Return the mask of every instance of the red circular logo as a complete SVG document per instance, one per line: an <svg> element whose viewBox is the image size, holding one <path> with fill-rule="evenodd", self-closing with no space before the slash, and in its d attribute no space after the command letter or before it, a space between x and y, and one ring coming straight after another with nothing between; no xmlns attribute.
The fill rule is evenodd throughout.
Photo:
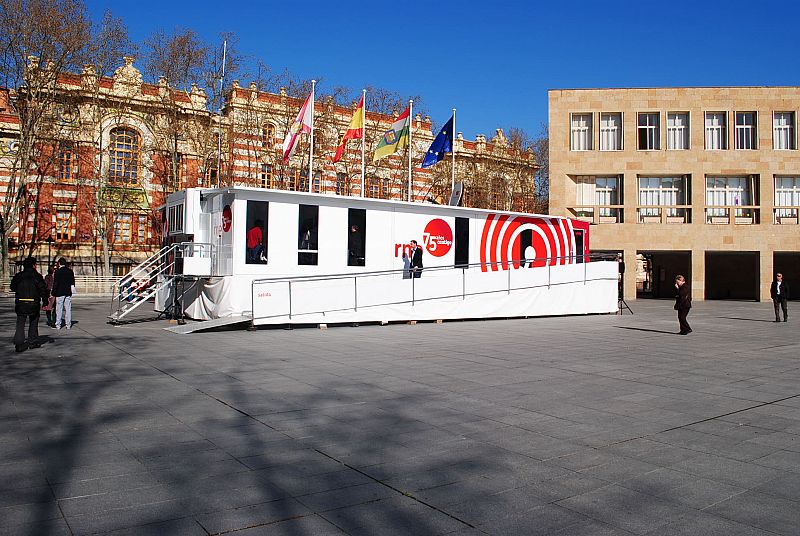
<svg viewBox="0 0 800 536"><path fill-rule="evenodd" d="M229 232L231 228L232 220L232 211L230 206L226 205L223 209L222 214L222 227L224 232Z"/></svg>
<svg viewBox="0 0 800 536"><path fill-rule="evenodd" d="M423 242L426 249L430 254L437 257L441 257L447 254L451 249L453 242L453 235L451 227L446 221L437 218L432 220L426 225L423 235Z"/></svg>

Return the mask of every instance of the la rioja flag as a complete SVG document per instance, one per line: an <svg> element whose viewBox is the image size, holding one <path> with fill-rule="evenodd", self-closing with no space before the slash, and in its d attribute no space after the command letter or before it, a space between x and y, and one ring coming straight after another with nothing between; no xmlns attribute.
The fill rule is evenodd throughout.
<svg viewBox="0 0 800 536"><path fill-rule="evenodd" d="M300 133L311 133L312 125L312 108L311 104L313 99L313 90L300 110L295 120L287 131L283 146L284 150L283 155L283 161L287 162L294 152L296 148Z"/></svg>

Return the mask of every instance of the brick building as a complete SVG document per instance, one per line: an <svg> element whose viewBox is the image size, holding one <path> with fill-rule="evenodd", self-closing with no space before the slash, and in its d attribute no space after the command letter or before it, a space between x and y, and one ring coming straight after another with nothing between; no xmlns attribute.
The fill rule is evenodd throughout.
<svg viewBox="0 0 800 536"><path fill-rule="evenodd" d="M0 179L6 204L19 201L19 223L10 235L9 257L12 262L28 254L44 257L64 256L73 261L79 273L100 273L107 263L113 275L121 275L160 246L162 222L158 209L169 192L186 187L240 185L281 189L308 190L308 140L304 139L287 165L282 162L282 143L286 129L302 104L302 99L280 93L260 92L254 84L246 88L233 81L220 114L210 112L205 91L195 86L185 91L175 90L163 79L156 84L144 83L131 58L127 58L111 77L98 77L90 65L78 74L60 74L46 115L47 133L38 137L35 161L24 180L9 188L9 176L19 144L19 114L14 105L24 88L0 90ZM465 205L531 211L538 207L533 186L536 169L533 152L515 147L499 128L491 141L480 135L468 141L459 133L456 142L456 180L466 182ZM315 103L315 150L313 191L333 195L361 195L360 142L352 142L343 160L335 165L330 160L354 110L323 99ZM371 147L397 115L367 112L367 156L365 196L400 200L407 197L407 162L404 152L371 164ZM417 167L433 138L430 118L417 116L413 120L413 201L447 200L451 184L449 160L426 170Z"/></svg>
<svg viewBox="0 0 800 536"><path fill-rule="evenodd" d="M730 87L726 88L569 89L549 91L550 161L550 213L582 218L594 223L591 234L591 249L623 253L627 269L624 278L625 297L672 297L675 274L689 275L694 299L769 299L769 287L775 271L783 271L788 281L800 280L800 231L797 218L800 207L800 155L797 137L797 120L800 109L800 87Z"/></svg>

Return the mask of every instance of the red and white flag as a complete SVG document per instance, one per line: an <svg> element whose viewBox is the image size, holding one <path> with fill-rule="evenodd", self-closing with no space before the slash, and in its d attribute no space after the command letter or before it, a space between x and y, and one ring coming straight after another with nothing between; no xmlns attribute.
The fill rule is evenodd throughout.
<svg viewBox="0 0 800 536"><path fill-rule="evenodd" d="M284 150L283 155L283 161L287 162L294 152L297 145L298 138L301 133L311 133L313 120L312 113L312 104L314 93L312 91L300 110L295 120L287 131L283 146Z"/></svg>

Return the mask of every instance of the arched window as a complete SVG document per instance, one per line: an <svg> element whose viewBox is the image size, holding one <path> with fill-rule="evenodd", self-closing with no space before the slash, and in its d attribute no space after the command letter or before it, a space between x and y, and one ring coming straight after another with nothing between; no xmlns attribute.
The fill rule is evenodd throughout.
<svg viewBox="0 0 800 536"><path fill-rule="evenodd" d="M140 149L141 145L139 133L130 128L124 127L119 127L111 130L110 136L109 159L109 182L114 182L124 184L134 185L138 183L138 175L140 160Z"/></svg>
<svg viewBox="0 0 800 536"><path fill-rule="evenodd" d="M262 128L262 135L261 142L262 148L267 149L272 149L274 146L275 134L276 130L274 125L270 123L265 123Z"/></svg>

